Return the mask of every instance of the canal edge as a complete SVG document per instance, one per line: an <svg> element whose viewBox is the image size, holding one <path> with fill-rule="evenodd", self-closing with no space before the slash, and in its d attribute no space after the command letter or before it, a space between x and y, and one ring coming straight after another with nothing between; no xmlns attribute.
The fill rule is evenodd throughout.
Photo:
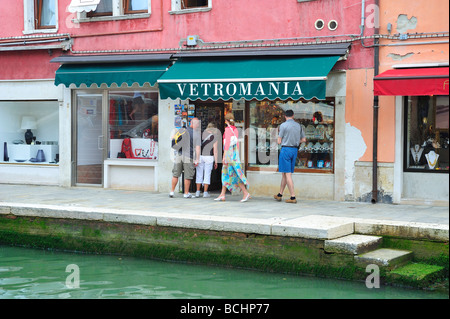
<svg viewBox="0 0 450 319"><path fill-rule="evenodd" d="M238 244L232 253L222 253L227 249L225 240L223 247L214 246L217 251L197 250L192 256L197 256L203 264L210 257L216 264L244 268L286 272L290 269L299 274L307 272L308 265L314 275L361 280L367 275L362 271L363 266L355 261L355 257L343 254L324 251L325 242L331 240L354 234L382 236L384 241L382 248L412 249L414 254L413 262L446 261L448 265L448 225L373 220L343 217L313 215L290 219L263 219L193 215L153 212L141 212L107 209L98 209L74 207L65 207L50 205L35 205L8 203L0 203L1 226L6 220L34 218L42 221L73 221L72 225L85 222L94 228L102 224L129 225L128 231L134 231L133 225L154 227L159 230L189 233L190 235L207 237L214 242L218 238L210 239L215 236L225 238L231 234L234 241L240 238L255 246L260 256L260 266L254 267L245 264L254 261L255 255L242 255L239 262L227 263L226 258L234 259L240 254ZM263 240L273 239L280 248L283 243L294 242L305 249L289 246L290 250L297 250L295 254L281 255L279 259L266 257L273 253L271 246L266 252L258 246L259 242L249 242L252 236L260 236ZM195 262L195 258L186 258L193 249L182 246L186 244L186 238L169 248L176 251L187 250L174 258L180 261ZM91 241L90 236L96 236L97 245L103 240L95 232L82 234ZM351 274L342 276L342 272L336 273L336 269L346 265ZM266 267L265 263L280 263L284 266ZM154 251L158 250L164 259L171 259L170 256L153 247ZM310 255L312 263L303 259L305 253ZM153 253L146 257L159 258L158 253ZM7 232L2 226L3 242ZM303 260L300 267L295 257ZM109 251L106 253L122 253L119 251ZM448 279L448 266L444 273ZM19 226L15 232L21 232ZM41 235L45 237L45 232L41 231ZM9 244L26 244L18 242L13 243ZM399 282L405 282L403 277Z"/></svg>

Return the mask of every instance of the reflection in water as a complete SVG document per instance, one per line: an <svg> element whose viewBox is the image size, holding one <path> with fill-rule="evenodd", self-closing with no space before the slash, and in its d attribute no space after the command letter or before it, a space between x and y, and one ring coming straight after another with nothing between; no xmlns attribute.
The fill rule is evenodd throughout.
<svg viewBox="0 0 450 319"><path fill-rule="evenodd" d="M277 274L177 263L166 262L126 257L82 254L0 246L0 299L25 298L29 299L50 298L101 299L112 298L187 299L219 299L223 298L236 299L255 299L260 298L283 299L339 299L386 298L390 299L401 298L449 298L445 294L388 287L377 289L367 289L364 283ZM70 263L79 266L79 288L66 287L66 280L70 273L65 270Z"/></svg>

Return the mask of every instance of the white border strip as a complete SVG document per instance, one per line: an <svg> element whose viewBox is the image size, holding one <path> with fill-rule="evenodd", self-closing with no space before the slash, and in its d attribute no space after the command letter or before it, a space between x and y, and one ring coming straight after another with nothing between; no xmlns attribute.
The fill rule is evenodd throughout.
<svg viewBox="0 0 450 319"><path fill-rule="evenodd" d="M269 81L273 82L278 81L310 81L323 80L327 80L327 76L318 76L316 77L294 77L272 78L238 78L206 79L158 79L157 83L182 83L186 82L187 83L206 82L210 83L211 82L262 82Z"/></svg>

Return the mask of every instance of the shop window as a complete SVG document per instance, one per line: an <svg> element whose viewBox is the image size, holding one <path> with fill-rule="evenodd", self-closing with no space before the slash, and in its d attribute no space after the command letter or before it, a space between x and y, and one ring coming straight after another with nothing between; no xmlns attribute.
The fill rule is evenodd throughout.
<svg viewBox="0 0 450 319"><path fill-rule="evenodd" d="M411 96L405 99L406 104L405 147L405 171L420 172L448 172L449 168L449 96Z"/></svg>
<svg viewBox="0 0 450 319"><path fill-rule="evenodd" d="M19 102L15 101L13 102L0 102L0 135L0 163L4 164L31 165L56 165L59 161L59 148L58 144L59 138L59 107L57 101L33 101Z"/></svg>
<svg viewBox="0 0 450 319"><path fill-rule="evenodd" d="M334 101L328 101L312 102L300 101L296 102L290 101L286 102L272 101L250 101L248 158L248 169L255 170L276 169L278 165L278 156L280 147L277 143L278 131L279 125L285 121L284 114L284 110L291 109L294 111L294 117L297 122L302 125L305 132L307 141L299 145L299 150L295 167L297 171L332 172L334 165Z"/></svg>
<svg viewBox="0 0 450 319"><path fill-rule="evenodd" d="M109 92L109 111L108 116L109 126L109 158L126 158L149 159L158 159L158 93L142 92L119 92Z"/></svg>

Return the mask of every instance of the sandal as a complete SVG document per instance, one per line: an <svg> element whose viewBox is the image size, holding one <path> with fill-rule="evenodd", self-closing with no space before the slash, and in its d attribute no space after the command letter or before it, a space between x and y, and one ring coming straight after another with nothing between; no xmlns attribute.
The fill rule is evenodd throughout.
<svg viewBox="0 0 450 319"><path fill-rule="evenodd" d="M248 201L249 198L250 200L251 196L248 192L247 196L246 196L239 202L244 202Z"/></svg>
<svg viewBox="0 0 450 319"><path fill-rule="evenodd" d="M214 199L214 201L225 201L225 196L223 195L224 196L220 196Z"/></svg>

